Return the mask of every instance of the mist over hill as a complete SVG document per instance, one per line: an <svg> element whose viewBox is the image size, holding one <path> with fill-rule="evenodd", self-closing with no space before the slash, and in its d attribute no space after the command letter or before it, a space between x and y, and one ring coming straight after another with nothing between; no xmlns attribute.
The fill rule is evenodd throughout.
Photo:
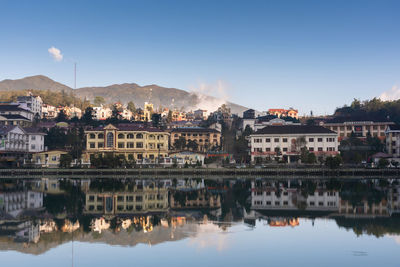
<svg viewBox="0 0 400 267"><path fill-rule="evenodd" d="M153 103L155 108L162 107L174 108L187 110L194 110L200 108L210 111L214 111L221 105L225 103L231 108L232 113L236 113L240 114L248 108L243 106L210 96L205 95L198 93L192 93L180 89L163 87L156 85L149 85L141 86L135 83L114 84L102 87L87 87L79 88L75 90L63 84L57 82L43 75L37 75L14 80L7 79L0 82L0 91L37 90L64 91L67 93L73 92L77 97L86 98L91 101L97 96L103 97L107 103L111 103L120 102L125 104L130 101L133 101L137 107L142 107L145 101Z"/></svg>

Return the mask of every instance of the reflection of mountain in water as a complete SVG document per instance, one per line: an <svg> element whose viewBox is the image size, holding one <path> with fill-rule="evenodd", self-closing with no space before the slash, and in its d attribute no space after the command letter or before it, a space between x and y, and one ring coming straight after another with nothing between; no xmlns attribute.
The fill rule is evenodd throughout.
<svg viewBox="0 0 400 267"><path fill-rule="evenodd" d="M110 245L133 246L140 244L156 245L164 242L180 240L198 235L206 225L216 225L211 231L225 231L234 221L243 221L254 226L257 219L264 219L269 227L297 227L300 223L299 218L323 218L335 220L338 226L353 230L356 235L365 234L379 236L390 234L400 234L400 196L398 181L391 182L370 180L361 182L349 181L317 181L283 180L277 181L257 179L253 180L229 180L211 181L199 179L179 180L100 179L94 180L83 179L67 180L41 180L18 180L0 183L0 250L14 250L26 253L40 254L71 240L94 243L105 243Z"/></svg>

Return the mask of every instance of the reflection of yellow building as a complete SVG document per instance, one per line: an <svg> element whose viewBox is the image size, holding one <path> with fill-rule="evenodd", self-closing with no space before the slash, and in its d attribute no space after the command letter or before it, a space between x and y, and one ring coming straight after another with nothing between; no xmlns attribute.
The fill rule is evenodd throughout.
<svg viewBox="0 0 400 267"><path fill-rule="evenodd" d="M221 207L221 202L220 195L216 194L212 194L203 188L199 190L192 190L188 191L184 190L179 190L171 191L170 198L170 207L173 209L181 209L181 208L185 209L208 208L212 209Z"/></svg>
<svg viewBox="0 0 400 267"><path fill-rule="evenodd" d="M128 214L154 212L165 212L168 208L168 192L167 188L159 188L153 185L146 186L136 185L133 189L120 192L96 192L90 191L86 193L86 201L84 213L89 214L101 214L105 215Z"/></svg>
<svg viewBox="0 0 400 267"><path fill-rule="evenodd" d="M269 224L270 226L275 227L282 227L289 226L294 227L299 225L299 218L291 218L289 219L275 219L270 221Z"/></svg>
<svg viewBox="0 0 400 267"><path fill-rule="evenodd" d="M389 217L388 206L386 199L382 199L379 203L375 203L369 204L366 199L362 201L357 205L352 205L349 201L345 200L341 200L339 208L339 214L351 218L351 217L358 218L364 218L385 217Z"/></svg>
<svg viewBox="0 0 400 267"><path fill-rule="evenodd" d="M144 127L143 125L131 124L123 124L116 126L110 124L104 127L100 127L90 130L85 131L86 137L86 149L85 153L90 156L100 154L113 153L116 155L124 155L129 160L140 160L146 158L152 160L161 157L168 157L168 147L169 133L163 131L159 129L151 127Z"/></svg>
<svg viewBox="0 0 400 267"><path fill-rule="evenodd" d="M57 179L41 178L41 179L36 181L33 183L34 187L35 190L41 192L49 194L63 194L66 192L60 188L60 181Z"/></svg>

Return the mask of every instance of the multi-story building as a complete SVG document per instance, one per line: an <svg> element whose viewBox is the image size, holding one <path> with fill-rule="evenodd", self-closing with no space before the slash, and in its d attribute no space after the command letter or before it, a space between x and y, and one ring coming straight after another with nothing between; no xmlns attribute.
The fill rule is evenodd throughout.
<svg viewBox="0 0 400 267"><path fill-rule="evenodd" d="M14 126L8 125L10 126L0 126L0 158L7 161L12 161L24 159L29 151L29 141L28 136L24 129L19 126Z"/></svg>
<svg viewBox="0 0 400 267"><path fill-rule="evenodd" d="M105 120L111 117L112 115L112 110L110 108L106 107L102 106L94 107L93 108L93 118L96 120Z"/></svg>
<svg viewBox="0 0 400 267"><path fill-rule="evenodd" d="M400 125L389 125L386 130L385 132L386 140L386 150L388 154L392 155L392 157L400 157Z"/></svg>
<svg viewBox="0 0 400 267"><path fill-rule="evenodd" d="M385 138L385 131L389 125L394 125L394 122L388 121L379 121L353 120L349 120L345 118L335 118L330 120L320 123L320 125L337 133L340 141L345 138L350 137L352 134L360 138L366 138L369 134L374 137L378 137L379 139L384 140Z"/></svg>
<svg viewBox="0 0 400 267"><path fill-rule="evenodd" d="M282 158L289 162L298 159L302 148L305 147L311 152L321 156L332 155L338 154L338 142L337 133L320 126L296 125L287 125L283 126L268 126L259 130L250 136L249 144L251 149L251 160L254 161L258 158L265 159L276 157Z"/></svg>
<svg viewBox="0 0 400 267"><path fill-rule="evenodd" d="M293 125L301 125L301 123L297 122L293 122L292 120L287 117L279 118L275 116L277 115L267 115L263 116L260 116L256 118L250 119L252 118L243 118L242 121L242 127L241 125L242 130L245 130L248 125L253 131L257 131L267 126L272 126Z"/></svg>
<svg viewBox="0 0 400 267"><path fill-rule="evenodd" d="M198 151L206 151L213 148L220 147L221 143L221 133L214 129L196 127L192 128L187 127L185 128L178 128L172 129L171 134L171 145L174 146L175 142L181 138L185 139L187 144L190 140L196 142L198 146Z"/></svg>
<svg viewBox="0 0 400 267"><path fill-rule="evenodd" d="M277 116L278 117L291 117L297 119L298 119L298 110L292 109L294 108L291 108L287 109L270 109L268 110L268 114Z"/></svg>
<svg viewBox="0 0 400 267"><path fill-rule="evenodd" d="M117 155L122 155L131 160L139 160L146 159L155 160L156 158L168 156L168 151L169 133L156 128L135 124L122 124L114 126L110 124L106 126L102 126L89 130L85 130L86 140L86 148L85 153L89 157L100 154L103 155L110 153Z"/></svg>
<svg viewBox="0 0 400 267"><path fill-rule="evenodd" d="M35 116L39 116L39 118L42 118L42 108L43 102L40 96L35 96L31 94L30 94L26 96L18 96L17 99L17 104L22 108L30 110L34 115Z"/></svg>
<svg viewBox="0 0 400 267"><path fill-rule="evenodd" d="M57 118L58 114L58 109L54 106L47 104L43 104L42 107L42 118L50 119L54 119Z"/></svg>
<svg viewBox="0 0 400 267"><path fill-rule="evenodd" d="M34 118L34 113L29 110L20 107L16 104L2 104L4 105L0 105L0 124L3 125L19 125L23 127L31 125Z"/></svg>
<svg viewBox="0 0 400 267"><path fill-rule="evenodd" d="M28 151L32 153L41 152L45 150L44 143L44 139L46 135L46 134L40 131L39 129L35 128L24 128L24 129L28 136Z"/></svg>
<svg viewBox="0 0 400 267"><path fill-rule="evenodd" d="M199 110L196 110L193 112L195 120L196 119L203 120L207 118L207 110L197 109Z"/></svg>

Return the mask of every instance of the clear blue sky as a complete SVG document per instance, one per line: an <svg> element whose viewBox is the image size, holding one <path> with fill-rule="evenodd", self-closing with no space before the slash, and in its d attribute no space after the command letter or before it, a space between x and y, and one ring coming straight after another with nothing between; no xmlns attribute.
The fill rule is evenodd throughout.
<svg viewBox="0 0 400 267"><path fill-rule="evenodd" d="M366 99L378 96L400 82L400 1L299 1L203 1L5 1L0 1L0 80L20 78L31 75L42 74L73 87L73 61L78 63L77 87L133 82L143 85L152 84L189 90L204 84L213 85L223 80L229 100L259 110L292 106L299 109L301 113L309 113L311 109L317 114L331 113L336 107L350 102L354 98ZM52 45L61 50L64 60L57 62L50 57L48 50Z"/></svg>

